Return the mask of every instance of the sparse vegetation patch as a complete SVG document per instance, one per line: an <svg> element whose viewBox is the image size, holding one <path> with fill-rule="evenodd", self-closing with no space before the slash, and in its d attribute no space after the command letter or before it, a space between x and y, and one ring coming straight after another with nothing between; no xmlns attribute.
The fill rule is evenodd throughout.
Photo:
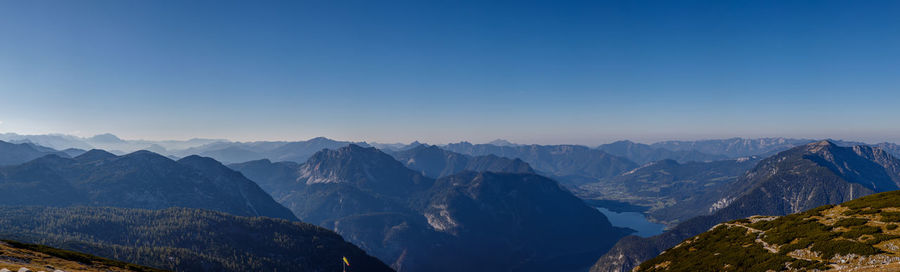
<svg viewBox="0 0 900 272"><path fill-rule="evenodd" d="M900 218L900 190L865 197L836 206L828 205L804 212L780 217L773 220L757 220L753 217L724 223L679 245L640 265L637 271L745 271L828 270L836 266L865 267L877 270L880 266L891 265L900 259L900 235L896 235Z"/></svg>

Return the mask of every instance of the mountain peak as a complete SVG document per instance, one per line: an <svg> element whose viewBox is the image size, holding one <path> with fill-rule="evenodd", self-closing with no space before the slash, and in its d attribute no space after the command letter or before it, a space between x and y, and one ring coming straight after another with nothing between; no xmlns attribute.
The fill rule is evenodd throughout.
<svg viewBox="0 0 900 272"><path fill-rule="evenodd" d="M815 142L808 144L811 146L832 146L836 145L830 140L827 139L823 140Z"/></svg>
<svg viewBox="0 0 900 272"><path fill-rule="evenodd" d="M14 165L19 164L33 160L49 154L54 154L59 156L68 158L70 156L65 153L57 151L53 149L29 143L23 143L19 144L0 141L0 165L4 166L7 165Z"/></svg>
<svg viewBox="0 0 900 272"><path fill-rule="evenodd" d="M92 137L88 139L90 141L106 143L116 143L125 142L122 139L110 133L106 133L102 134L99 134Z"/></svg>
<svg viewBox="0 0 900 272"><path fill-rule="evenodd" d="M161 163L166 162L173 162L175 161L167 157L151 151L143 150L139 150L119 157L121 158L125 158L137 160L141 161Z"/></svg>
<svg viewBox="0 0 900 272"><path fill-rule="evenodd" d="M457 143L450 143L445 146L454 146L469 147L473 146L473 144L467 141L461 141Z"/></svg>
<svg viewBox="0 0 900 272"><path fill-rule="evenodd" d="M316 137L308 140L307 142L334 142L334 140L325 137L321 137L320 135L320 137Z"/></svg>
<svg viewBox="0 0 900 272"><path fill-rule="evenodd" d="M117 156L104 150L98 149L92 149L74 158L76 160L80 162L85 162L103 160L117 157Z"/></svg>
<svg viewBox="0 0 900 272"><path fill-rule="evenodd" d="M17 142L13 141L13 142L0 141L0 146L16 146L27 147L33 149L34 149L34 147L30 141L23 141Z"/></svg>
<svg viewBox="0 0 900 272"><path fill-rule="evenodd" d="M511 142L503 139L497 139L487 143L488 144L500 146L516 146L517 144Z"/></svg>
<svg viewBox="0 0 900 272"><path fill-rule="evenodd" d="M219 162L212 158L195 155L190 156L186 157L179 160L176 162L183 164L199 165L212 166L218 167L220 166L225 167Z"/></svg>
<svg viewBox="0 0 900 272"><path fill-rule="evenodd" d="M876 149L861 146L851 147L838 146L832 140L821 140L780 153L775 157L764 160L764 165L771 169L776 174L793 175L786 173L781 173L788 170L795 172L798 166L804 169L815 169L808 166L803 166L805 162L810 162L817 166L822 167L843 180L853 183L858 183L875 192L897 189L900 182L900 174L894 169L900 169L900 161Z"/></svg>
<svg viewBox="0 0 900 272"><path fill-rule="evenodd" d="M418 141L414 141L405 147L405 149L413 149L422 146L428 146L428 144L422 143Z"/></svg>
<svg viewBox="0 0 900 272"><path fill-rule="evenodd" d="M366 165L365 167L391 167L389 168L399 167L404 168L401 164L392 157L373 147L363 147L356 144L351 144L337 149L325 149L314 154L310 158L304 165L309 166L315 165L314 169L309 170L320 170L351 167L359 167Z"/></svg>
<svg viewBox="0 0 900 272"><path fill-rule="evenodd" d="M832 141L825 139L827 140L823 140L810 143L804 146L804 151L812 153L822 153L822 152L831 150L836 147L838 147Z"/></svg>
<svg viewBox="0 0 900 272"><path fill-rule="evenodd" d="M236 176L240 176L239 180L246 180L242 175L221 163L213 158L196 155L192 155L176 161L179 164L187 166L203 172L206 177L214 177L223 175Z"/></svg>
<svg viewBox="0 0 900 272"><path fill-rule="evenodd" d="M145 150L140 150L124 155L127 156L147 156L154 155L163 156L159 154L151 151Z"/></svg>
<svg viewBox="0 0 900 272"><path fill-rule="evenodd" d="M610 143L610 145L631 145L635 144L635 142L628 140L621 140L617 141Z"/></svg>
<svg viewBox="0 0 900 272"><path fill-rule="evenodd" d="M46 155L38 158L28 162L25 164L55 164L66 163L71 162L71 159L62 157L57 154L48 154Z"/></svg>
<svg viewBox="0 0 900 272"><path fill-rule="evenodd" d="M445 150L435 145L432 145L422 144L420 145L415 147L409 150L423 150L434 151L445 152Z"/></svg>
<svg viewBox="0 0 900 272"><path fill-rule="evenodd" d="M300 167L298 180L307 184L326 183L350 183L365 188L382 191L387 194L404 194L417 187L426 186L432 183L414 171L407 168L401 163L389 155L373 147L364 147L354 144L333 150L327 149L316 153L305 163Z"/></svg>
<svg viewBox="0 0 900 272"><path fill-rule="evenodd" d="M360 145L354 143L350 143L347 147L344 147L351 150L357 150L376 149L373 147L364 147ZM344 149L343 147L342 149Z"/></svg>

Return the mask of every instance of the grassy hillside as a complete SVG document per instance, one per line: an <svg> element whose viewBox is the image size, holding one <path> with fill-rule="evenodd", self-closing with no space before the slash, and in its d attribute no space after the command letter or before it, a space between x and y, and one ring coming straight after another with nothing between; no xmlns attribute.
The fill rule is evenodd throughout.
<svg viewBox="0 0 900 272"><path fill-rule="evenodd" d="M715 225L711 230L689 239L640 265L637 271L778 271L798 269L803 270L828 270L881 271L891 269L900 269L900 190L868 196L838 205L828 205L804 212L780 217L768 216L756 216Z"/></svg>
<svg viewBox="0 0 900 272"><path fill-rule="evenodd" d="M785 151L765 159L724 189L725 195L710 208L712 214L689 219L661 235L645 238L626 238L619 241L613 248L597 261L591 271L596 272L630 271L636 266L689 238L707 231L718 224L755 215L779 216L808 211L824 205L844 203L851 200L876 193L898 190L900 183L900 161L882 150L865 146L841 147L830 141L819 141Z"/></svg>
<svg viewBox="0 0 900 272"><path fill-rule="evenodd" d="M23 243L9 240L2 240L0 243L0 269L8 269L12 271L17 271L23 267L33 271L58 270L73 272L104 271L110 271L161 272L166 270L147 267L103 258L83 253L59 249L41 245Z"/></svg>

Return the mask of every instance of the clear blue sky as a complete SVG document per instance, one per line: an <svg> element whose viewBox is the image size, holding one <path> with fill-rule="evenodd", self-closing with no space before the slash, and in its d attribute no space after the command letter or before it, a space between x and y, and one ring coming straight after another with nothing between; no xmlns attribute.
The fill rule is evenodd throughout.
<svg viewBox="0 0 900 272"><path fill-rule="evenodd" d="M522 143L602 143L625 138L641 141L706 138L776 136L900 141L900 1L499 1L114 1L1 1L0 10L0 132L94 134L108 132L134 139L228 138L238 140L291 140L322 136L340 139L391 142L418 140L439 143L467 140L481 143L499 137Z"/></svg>

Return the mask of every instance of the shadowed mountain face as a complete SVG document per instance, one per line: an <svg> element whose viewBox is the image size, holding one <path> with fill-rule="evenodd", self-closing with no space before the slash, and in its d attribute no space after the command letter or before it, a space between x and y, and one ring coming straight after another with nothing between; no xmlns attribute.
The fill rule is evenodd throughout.
<svg viewBox="0 0 900 272"><path fill-rule="evenodd" d="M298 175L298 171L300 164L293 162L273 162L267 159L258 160L235 164L228 165L229 168L236 170L256 182L264 191L269 192L283 191L288 185L285 181L297 180Z"/></svg>
<svg viewBox="0 0 900 272"><path fill-rule="evenodd" d="M392 154L392 156L409 168L420 172L427 177L438 178L458 173L464 171L473 171L480 172L484 171L506 173L534 173L534 170L526 163L519 159L511 159L499 157L494 155L480 156L470 156L444 150L436 146L419 145L419 146Z"/></svg>
<svg viewBox="0 0 900 272"><path fill-rule="evenodd" d="M729 186L761 160L753 157L734 160L725 160L709 162L697 162L679 163L673 160L664 160L650 163L617 176L580 186L576 192L582 199L611 200L637 206L647 207L646 215L655 220L671 226L697 216L709 214L711 205L729 193Z"/></svg>
<svg viewBox="0 0 900 272"><path fill-rule="evenodd" d="M70 157L76 157L87 152L86 150L74 148L70 148L60 151L64 153Z"/></svg>
<svg viewBox="0 0 900 272"><path fill-rule="evenodd" d="M465 262L462 271L495 271L500 270L523 271L563 271L584 268L579 260L586 256L599 256L609 247L610 238L629 233L622 229L613 228L606 218L548 178L532 174L488 173L467 172L439 179L430 191L428 204L424 207L424 215L431 227L440 232L452 235L466 252ZM597 241L599 246L592 246L586 241Z"/></svg>
<svg viewBox="0 0 900 272"><path fill-rule="evenodd" d="M183 207L216 210L244 216L261 216L297 220L290 211L276 202L253 182L236 172L211 159L194 156L188 157L177 162L149 151L139 151L120 157L101 150L92 150L72 159L50 155L19 165L0 168L0 205L20 205L65 206L78 205L157 209L172 207Z"/></svg>
<svg viewBox="0 0 900 272"><path fill-rule="evenodd" d="M49 148L29 143L24 143L16 144L0 141L0 166L15 165L30 161L41 157L52 154L62 157L70 157L66 153L57 151Z"/></svg>
<svg viewBox="0 0 900 272"><path fill-rule="evenodd" d="M392 271L388 266L343 239L333 232L310 224L263 217L243 217L206 210L175 208L156 210L98 207L76 207L60 208L38 207L0 207L0 239L12 239L25 242L38 243L124 261L176 271L341 271L341 257L347 257L355 271Z"/></svg>
<svg viewBox="0 0 900 272"><path fill-rule="evenodd" d="M721 199L712 207L714 211L711 215L697 217L680 224L668 232L649 238L625 237L596 263L591 271L628 271L641 262L651 258L687 238L700 233L721 222L756 215L783 215L802 211L828 204L836 204L874 193L898 189L900 178L900 162L882 150L865 146L840 147L829 141L821 141L797 147L777 154L762 161L753 169L733 183L726 191L732 192Z"/></svg>
<svg viewBox="0 0 900 272"><path fill-rule="evenodd" d="M290 208L302 219L333 230L400 271L538 271L585 268L616 240L626 234L629 230L612 227L603 214L586 205L552 180L534 174L484 173L466 172L434 180L405 167L398 161L376 149L351 145L337 150L325 150L314 155L305 164L295 167L294 176L287 176L289 165L258 161L232 165L236 169L261 182L279 202Z"/></svg>
<svg viewBox="0 0 900 272"><path fill-rule="evenodd" d="M518 158L528 163L539 173L556 179L567 186L575 186L620 174L639 166L626 158L611 155L603 151L582 146L574 145L555 145L549 146L531 145L500 146L488 144L480 144L474 145L466 142L444 145L445 150L473 156L479 156L492 155L509 158Z"/></svg>

